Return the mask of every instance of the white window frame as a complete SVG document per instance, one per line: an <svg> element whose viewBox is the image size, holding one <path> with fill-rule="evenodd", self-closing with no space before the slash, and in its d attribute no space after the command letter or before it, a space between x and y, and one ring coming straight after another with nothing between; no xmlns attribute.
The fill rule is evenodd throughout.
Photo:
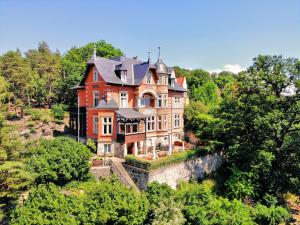
<svg viewBox="0 0 300 225"><path fill-rule="evenodd" d="M147 84L151 84L152 82L152 74L149 70L146 77L146 82Z"/></svg>
<svg viewBox="0 0 300 225"><path fill-rule="evenodd" d="M157 106L158 108L162 108L163 106L163 96L162 98L163 95L162 94L158 94L157 102Z"/></svg>
<svg viewBox="0 0 300 225"><path fill-rule="evenodd" d="M128 108L128 92L126 91L121 91L119 96L120 100L120 105L119 103L120 107L121 108ZM124 94L125 94L125 96L121 96ZM124 106L123 103L126 103Z"/></svg>
<svg viewBox="0 0 300 225"><path fill-rule="evenodd" d="M98 130L99 122L98 115L94 115L93 118L93 132L94 134L98 134Z"/></svg>
<svg viewBox="0 0 300 225"><path fill-rule="evenodd" d="M99 91L93 91L93 106L96 107L98 106L100 97L99 98L100 94L99 96ZM97 101L98 104L96 104L96 99Z"/></svg>
<svg viewBox="0 0 300 225"><path fill-rule="evenodd" d="M154 115L150 115L152 116L147 117L147 124L146 122L147 127L147 131L155 131L156 129L156 116ZM150 124L150 129L149 127Z"/></svg>
<svg viewBox="0 0 300 225"><path fill-rule="evenodd" d="M163 129L166 130L168 129L168 115L163 115Z"/></svg>
<svg viewBox="0 0 300 225"><path fill-rule="evenodd" d="M176 96L174 98L174 105L176 108L180 108L180 107L181 103L180 105L181 100L180 102L180 97Z"/></svg>
<svg viewBox="0 0 300 225"><path fill-rule="evenodd" d="M112 126L113 118L109 116L105 116L107 117L102 117L102 135L112 135L112 131L113 127ZM106 130L106 132L104 131ZM106 129L105 128L106 126Z"/></svg>
<svg viewBox="0 0 300 225"><path fill-rule="evenodd" d="M121 71L121 79L123 82L127 82L128 81L127 78L127 71Z"/></svg>
<svg viewBox="0 0 300 225"><path fill-rule="evenodd" d="M162 104L164 108L168 108L168 95L167 94L163 94L163 104Z"/></svg>
<svg viewBox="0 0 300 225"><path fill-rule="evenodd" d="M112 147L112 145L110 144L105 144L107 143L103 144L103 149L105 154L110 153L111 153Z"/></svg>
<svg viewBox="0 0 300 225"><path fill-rule="evenodd" d="M95 66L94 68L93 77L93 81L96 82L100 81L99 80L99 74Z"/></svg>
<svg viewBox="0 0 300 225"><path fill-rule="evenodd" d="M157 130L163 130L163 116L162 115L158 115L157 118Z"/></svg>
<svg viewBox="0 0 300 225"><path fill-rule="evenodd" d="M180 114L174 114L174 128L179 128L180 126Z"/></svg>

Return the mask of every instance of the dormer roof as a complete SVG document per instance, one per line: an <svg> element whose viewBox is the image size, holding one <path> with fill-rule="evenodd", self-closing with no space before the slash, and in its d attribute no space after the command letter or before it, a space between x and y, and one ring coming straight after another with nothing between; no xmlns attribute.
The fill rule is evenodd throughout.
<svg viewBox="0 0 300 225"><path fill-rule="evenodd" d="M87 63L87 68L84 76L81 82L77 87L84 87L86 78L88 74L90 67L95 66L99 73L102 77L105 82L112 84L128 86L136 86L140 85L145 77L149 70L154 70L158 73L170 74L170 69L163 62L160 57L155 65L151 64L150 61L143 62L138 60L137 58L130 58L123 56L119 56L117 57L113 57L109 59L100 57L92 57ZM122 81L116 72L118 70L127 70L127 82ZM181 91L187 91L185 89Z"/></svg>

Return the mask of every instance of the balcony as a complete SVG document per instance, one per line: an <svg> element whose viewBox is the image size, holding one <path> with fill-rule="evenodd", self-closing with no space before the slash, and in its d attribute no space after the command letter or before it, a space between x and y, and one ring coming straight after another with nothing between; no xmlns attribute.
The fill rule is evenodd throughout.
<svg viewBox="0 0 300 225"><path fill-rule="evenodd" d="M142 97L137 99L137 103L136 104L137 108L155 108L156 106L155 102L155 98L152 94L148 93L146 93L142 95Z"/></svg>
<svg viewBox="0 0 300 225"><path fill-rule="evenodd" d="M136 134L117 134L117 142L122 143L131 143L139 141L141 141L145 140L145 133L138 133Z"/></svg>

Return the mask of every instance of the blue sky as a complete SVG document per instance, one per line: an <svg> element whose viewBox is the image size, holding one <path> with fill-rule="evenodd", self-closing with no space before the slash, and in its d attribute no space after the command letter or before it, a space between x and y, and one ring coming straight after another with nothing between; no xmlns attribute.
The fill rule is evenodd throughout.
<svg viewBox="0 0 300 225"><path fill-rule="evenodd" d="M127 56L136 56L145 60L149 49L153 60L157 59L157 46L161 46L161 54L164 60L169 66L178 65L187 68L196 68L200 67L209 70L217 70L225 67L236 69L240 67L244 68L251 65L252 59L259 54L280 54L287 56L300 58L300 0L201 0L196 1L146 0L109 1L93 0L76 1L62 0L25 0L0 0L0 54L18 48L24 51L30 48L36 48L38 43L44 39L53 49L58 49L63 53L72 46L80 46L92 41L103 40L111 43L125 52Z"/></svg>

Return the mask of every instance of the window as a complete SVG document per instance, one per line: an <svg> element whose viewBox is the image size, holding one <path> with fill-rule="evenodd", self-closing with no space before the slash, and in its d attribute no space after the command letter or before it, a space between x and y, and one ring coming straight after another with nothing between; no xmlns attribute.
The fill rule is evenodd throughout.
<svg viewBox="0 0 300 225"><path fill-rule="evenodd" d="M94 67L93 80L95 82L99 81L99 74L96 68L97 67Z"/></svg>
<svg viewBox="0 0 300 225"><path fill-rule="evenodd" d="M138 133L138 125L139 124L136 123L132 124L132 133Z"/></svg>
<svg viewBox="0 0 300 225"><path fill-rule="evenodd" d="M119 133L121 134L125 134L125 124L121 123L120 125L119 123Z"/></svg>
<svg viewBox="0 0 300 225"><path fill-rule="evenodd" d="M121 79L123 82L127 82L127 71L121 71Z"/></svg>
<svg viewBox="0 0 300 225"><path fill-rule="evenodd" d="M126 124L126 134L130 134L132 132L131 125L132 124Z"/></svg>
<svg viewBox="0 0 300 225"><path fill-rule="evenodd" d="M96 115L94 116L93 117L93 133L98 134L98 116Z"/></svg>
<svg viewBox="0 0 300 225"><path fill-rule="evenodd" d="M127 92L123 91L124 92L120 92L120 107L124 108L128 107L128 96Z"/></svg>
<svg viewBox="0 0 300 225"><path fill-rule="evenodd" d="M99 91L94 91L93 94L93 103L94 107L97 107L99 103Z"/></svg>
<svg viewBox="0 0 300 225"><path fill-rule="evenodd" d="M162 130L163 129L162 124L163 126L162 121L162 116L158 116L157 119L157 123L158 125L157 130Z"/></svg>
<svg viewBox="0 0 300 225"><path fill-rule="evenodd" d="M112 117L103 117L102 120L102 131L103 135L107 135L112 134Z"/></svg>
<svg viewBox="0 0 300 225"><path fill-rule="evenodd" d="M150 72L148 72L147 77L146 83L149 84L151 84L152 77L152 73Z"/></svg>
<svg viewBox="0 0 300 225"><path fill-rule="evenodd" d="M155 116L151 116L147 118L147 131L154 131L155 129Z"/></svg>
<svg viewBox="0 0 300 225"><path fill-rule="evenodd" d="M168 108L168 96L169 95L165 94L163 96L163 107Z"/></svg>
<svg viewBox="0 0 300 225"><path fill-rule="evenodd" d="M168 129L168 125L167 127L168 123L167 121L168 119L168 115L164 115L163 118L163 129L166 130Z"/></svg>
<svg viewBox="0 0 300 225"><path fill-rule="evenodd" d="M180 97L175 97L174 100L174 107L175 107L179 108L180 106Z"/></svg>
<svg viewBox="0 0 300 225"><path fill-rule="evenodd" d="M160 108L162 107L162 96L160 93L158 96L158 100L157 107Z"/></svg>
<svg viewBox="0 0 300 225"><path fill-rule="evenodd" d="M104 144L104 153L111 153L111 144Z"/></svg>
<svg viewBox="0 0 300 225"><path fill-rule="evenodd" d="M179 114L175 114L174 117L174 128L178 128L180 125L180 115Z"/></svg>

